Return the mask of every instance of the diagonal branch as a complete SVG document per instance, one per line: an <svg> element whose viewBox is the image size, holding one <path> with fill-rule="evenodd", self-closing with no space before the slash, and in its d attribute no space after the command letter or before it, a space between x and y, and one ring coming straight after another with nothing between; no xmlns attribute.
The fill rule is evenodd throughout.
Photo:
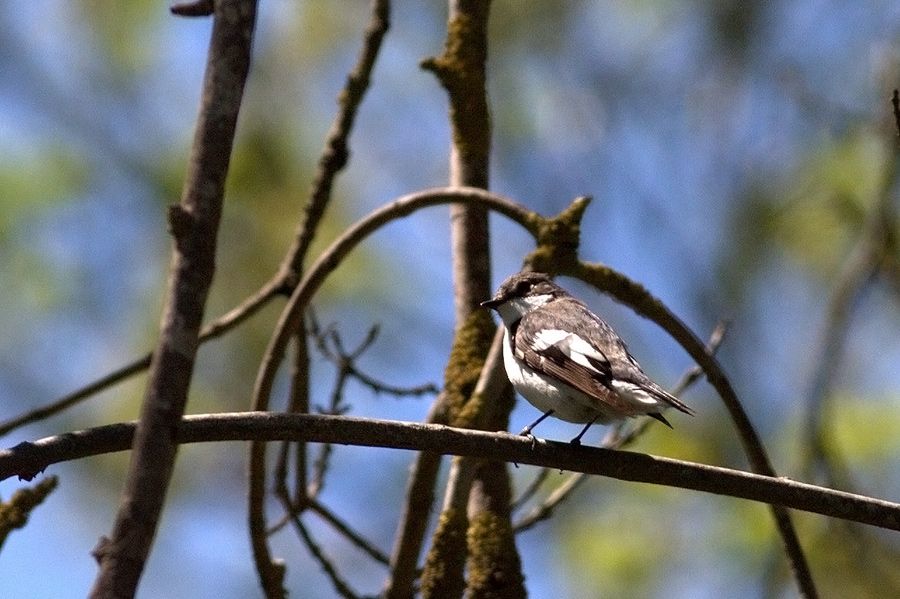
<svg viewBox="0 0 900 599"><path fill-rule="evenodd" d="M76 405L89 398L145 370L151 365L152 352L144 355L51 402L0 423L0 438L20 427L45 419ZM202 344L231 330L251 317L274 298L279 296L286 285L286 279L280 275L265 283L262 287L239 304L204 327L199 335L198 342Z"/></svg>
<svg viewBox="0 0 900 599"><path fill-rule="evenodd" d="M678 342L704 371L710 383L716 390L726 407L735 426L753 471L771 477L777 476L766 451L759 437L728 378L715 357L691 329L667 307L642 286L604 265L578 262L563 272L581 279L597 287L634 310L640 315L658 324ZM809 567L788 511L778 504L772 504L772 512L795 576L803 596L812 599L818 596Z"/></svg>
<svg viewBox="0 0 900 599"><path fill-rule="evenodd" d="M178 444L175 435L185 407L195 359L206 299L213 278L217 232L236 124L249 67L256 8L256 0L222 0L217 3L207 62L201 106L181 202L169 209L169 220L174 246L167 296L158 344L155 351L125 487L110 539L102 538L95 552L101 567L90 596L95 598L133 596L151 548L174 464Z"/></svg>

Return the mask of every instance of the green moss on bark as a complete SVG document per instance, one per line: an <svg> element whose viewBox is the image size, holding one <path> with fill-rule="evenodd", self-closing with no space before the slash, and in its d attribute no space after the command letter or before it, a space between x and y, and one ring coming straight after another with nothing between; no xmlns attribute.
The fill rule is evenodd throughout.
<svg viewBox="0 0 900 599"><path fill-rule="evenodd" d="M479 410L476 406L469 405L478 380L496 328L488 310L475 310L457 330L445 372L444 388L449 408L449 425L466 428L473 422Z"/></svg>
<svg viewBox="0 0 900 599"><path fill-rule="evenodd" d="M426 599L455 599L462 596L464 585L463 573L466 556L466 532L468 521L465 512L451 508L442 512L433 539L432 545L427 557L421 580L421 596Z"/></svg>
<svg viewBox="0 0 900 599"><path fill-rule="evenodd" d="M470 558L468 562L468 579L466 596L472 599L502 598L509 599L525 597L526 594L519 556L514 543L514 536L508 516L492 511L482 511L472 519L468 528L467 541Z"/></svg>

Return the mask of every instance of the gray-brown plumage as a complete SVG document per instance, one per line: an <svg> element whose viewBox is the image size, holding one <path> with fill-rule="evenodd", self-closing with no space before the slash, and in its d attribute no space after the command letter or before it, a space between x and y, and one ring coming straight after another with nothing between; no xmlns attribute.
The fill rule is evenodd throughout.
<svg viewBox="0 0 900 599"><path fill-rule="evenodd" d="M542 273L519 273L508 278L493 297L481 305L497 310L506 325L504 360L507 374L517 391L545 414L526 429L525 433L550 414L567 421L588 424L573 442L577 442L591 424L597 421L608 422L638 415L648 415L670 426L660 412L669 406L688 414L694 413L691 409L647 377L622 340L609 325Z"/></svg>

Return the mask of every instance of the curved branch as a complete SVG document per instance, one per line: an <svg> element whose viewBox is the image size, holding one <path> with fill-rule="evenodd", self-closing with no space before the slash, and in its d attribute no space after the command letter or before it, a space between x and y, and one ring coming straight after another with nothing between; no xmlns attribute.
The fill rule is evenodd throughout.
<svg viewBox="0 0 900 599"><path fill-rule="evenodd" d="M278 368L283 360L288 342L299 326L311 298L325 279L341 262L346 255L370 234L389 222L425 207L463 201L477 203L493 208L522 222L524 227L536 229L537 215L508 199L474 188L444 188L411 194L378 209L349 228L321 254L294 290L288 303L283 310L261 362L256 381L251 405L254 411L268 410L272 386ZM248 517L256 564L261 571L274 571L275 565L270 558L265 535L267 528L263 514L265 449L263 444L252 444L250 452L250 478L248 496L249 509ZM278 590L274 585L263 585L267 588ZM279 596L274 591L268 596Z"/></svg>
<svg viewBox="0 0 900 599"><path fill-rule="evenodd" d="M761 441L727 376L714 355L691 329L675 314L641 285L632 281L622 274L600 264L591 264L580 261L567 273L594 285L660 326L680 344L702 369L724 403L735 426L753 471L771 477L777 476ZM773 503L772 508L774 519L796 579L803 595L810 598L818 596L811 573L789 513L780 505Z"/></svg>
<svg viewBox="0 0 900 599"><path fill-rule="evenodd" d="M258 374L254 390L253 410L268 410L268 402L277 369L283 360L288 342L293 331L298 327L303 314L312 297L330 273L335 270L347 254L378 229L390 222L406 216L420 209L444 204L465 203L484 206L502 214L521 225L536 237L543 218L512 200L477 188L459 187L450 187L425 190L405 196L376 210L350 227L321 254L297 286L282 313L264 356Z"/></svg>
<svg viewBox="0 0 900 599"><path fill-rule="evenodd" d="M893 530L900 531L900 504L787 479L770 477L743 471L624 451L584 446L574 447L567 443L527 438L503 432L486 432L439 425L336 416L242 412L185 416L178 428L176 438L180 443L285 440L402 449L472 457L487 456L499 460L604 476L626 481L649 483L699 491L768 503ZM51 464L129 449L136 425L130 422L102 426L28 442L0 451L0 481L16 475L28 480Z"/></svg>

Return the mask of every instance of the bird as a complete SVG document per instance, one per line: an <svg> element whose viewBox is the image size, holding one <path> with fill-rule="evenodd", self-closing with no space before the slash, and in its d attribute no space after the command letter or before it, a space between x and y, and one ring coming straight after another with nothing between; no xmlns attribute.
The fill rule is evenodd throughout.
<svg viewBox="0 0 900 599"><path fill-rule="evenodd" d="M567 422L586 424L580 433L570 442L578 446L583 436L594 423L606 424L635 416L647 415L672 428L661 412L669 407L692 416L694 411L647 376L618 334L582 302L553 281L549 275L537 272L521 272L508 277L493 296L479 305L497 311L505 327L503 352L506 374L516 391L543 414L519 433L531 437L534 427L551 415Z"/></svg>

